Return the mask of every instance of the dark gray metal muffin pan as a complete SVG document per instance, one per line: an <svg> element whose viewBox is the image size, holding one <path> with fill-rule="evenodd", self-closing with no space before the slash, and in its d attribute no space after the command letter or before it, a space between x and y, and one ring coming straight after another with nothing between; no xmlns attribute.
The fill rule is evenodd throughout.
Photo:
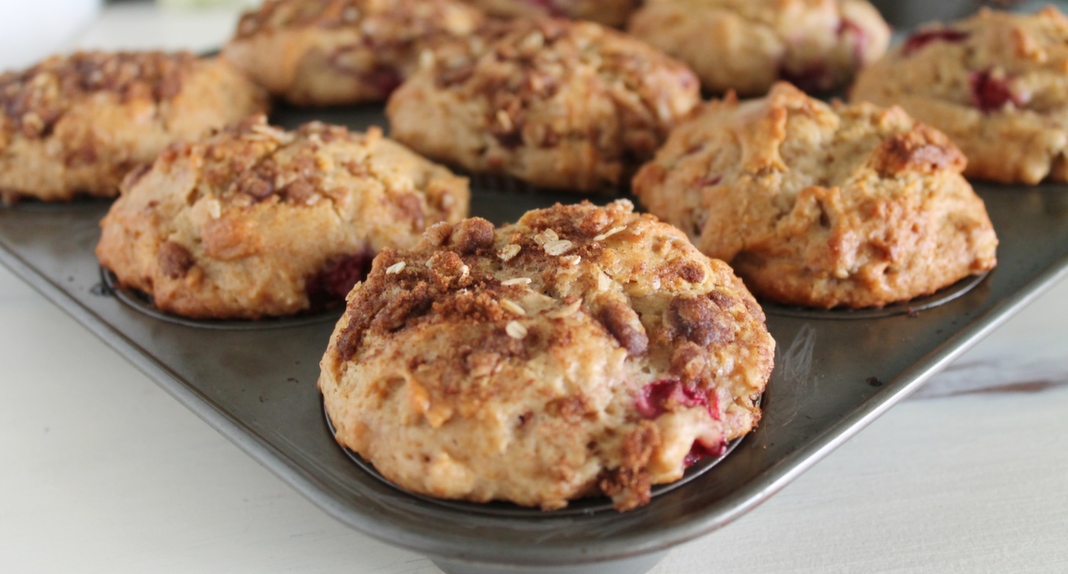
<svg viewBox="0 0 1068 574"><path fill-rule="evenodd" d="M1032 188L978 185L1001 240L998 269L969 286L949 290L951 295L876 313L782 309L767 304L768 325L778 344L776 368L764 399L765 414L761 426L715 467L682 486L656 496L649 505L624 514L602 509L583 513L488 513L430 502L398 491L354 464L333 441L325 423L316 384L319 361L338 314L294 321L276 320L237 329L211 324L180 324L153 316L116 297L104 284L92 250L99 236L97 223L110 204L92 200L63 205L22 204L0 210L0 261L120 352L186 406L330 515L369 536L428 555L446 572L642 572L653 566L671 547L720 528L768 498L901 399L1068 272L1068 187L1051 185ZM497 223L514 220L525 210L580 196L475 188L472 211ZM383 121L379 110L361 108L319 111L279 110L274 121L290 126L315 118L361 127Z"/></svg>

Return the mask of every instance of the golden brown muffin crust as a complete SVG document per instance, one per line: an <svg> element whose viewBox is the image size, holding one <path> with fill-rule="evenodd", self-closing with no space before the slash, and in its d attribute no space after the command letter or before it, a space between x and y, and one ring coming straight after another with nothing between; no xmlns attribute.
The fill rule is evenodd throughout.
<svg viewBox="0 0 1068 574"><path fill-rule="evenodd" d="M175 144L162 153L151 169L133 173L124 181L123 194L102 222L102 237L96 252L103 265L114 272L121 283L152 295L159 309L197 318L253 318L290 315L341 300L366 271L373 254L386 247L412 245L428 226L440 221L456 221L466 215L469 195L466 182L383 137L377 128L360 135L339 127L312 122L291 133L268 126L261 115L240 122L198 142Z"/></svg>
<svg viewBox="0 0 1068 574"><path fill-rule="evenodd" d="M160 52L129 53L79 52L67 57L54 56L24 71L0 73L0 108L10 121L3 123L4 128L21 132L26 138L41 138L51 133L52 128L73 104L92 94L107 93L122 103L138 100L147 100L158 103L171 99L181 90L184 77L192 71L198 60L191 53L168 54Z"/></svg>
<svg viewBox="0 0 1068 574"><path fill-rule="evenodd" d="M912 115L946 133L969 157L965 176L1008 183L1036 184L1046 179L1068 182L1068 19L1052 6L1033 14L1018 14L984 9L974 16L951 24L934 24L920 29L884 58L860 75L851 95L854 101L868 101L881 105L899 105Z"/></svg>
<svg viewBox="0 0 1068 574"><path fill-rule="evenodd" d="M508 173L536 186L595 191L619 183L628 165L651 156L672 126L699 102L698 81L685 66L618 32L592 23L544 19L497 23L465 41L449 42L425 58L420 70L390 98L387 108L393 136L431 157L458 164L474 172Z"/></svg>
<svg viewBox="0 0 1068 574"><path fill-rule="evenodd" d="M9 202L26 195L45 200L71 200L78 192L97 196L114 196L124 174L142 163L151 161L166 145L176 140L196 138L205 131L266 110L266 95L226 63L217 59L201 60L188 53L145 52L139 53L80 52L67 56L54 56L27 70L0 75L0 191Z"/></svg>
<svg viewBox="0 0 1068 574"><path fill-rule="evenodd" d="M719 94L732 90L743 96L764 95L777 80L788 80L807 92L824 93L848 86L858 69L877 61L885 52L890 40L890 29L875 7L865 0L654 0L648 2L632 16L628 24L628 32L690 65L701 79L704 89Z"/></svg>
<svg viewBox="0 0 1068 574"><path fill-rule="evenodd" d="M269 91L299 105L333 105L384 100L415 68L421 51L442 36L465 36L483 23L482 13L458 0L268 0L257 10L245 13L239 22L235 36L224 49L224 54Z"/></svg>
<svg viewBox="0 0 1068 574"><path fill-rule="evenodd" d="M755 294L782 303L829 308L880 306L933 292L969 275L994 268L997 240L982 202L960 174L967 161L943 133L916 122L898 108L882 109L872 105L827 105L804 95L788 84L778 84L765 99L739 102L734 98L710 102L688 122L678 127L655 160L643 167L634 180L635 192L652 212L687 231L704 253L729 261Z"/></svg>
<svg viewBox="0 0 1068 574"><path fill-rule="evenodd" d="M726 265L699 254L679 231L649 216L634 214L628 201L601 208L585 203L528 212L518 223L495 229L489 222L476 218L430 228L414 250L383 250L367 279L353 290L321 364L320 384L338 441L370 460L383 475L410 491L437 496L479 501L498 499L550 509L565 506L569 499L604 492L623 510L648 502L650 485L677 480L696 457L719 452L724 442L749 432L760 418L757 400L771 372L775 344L766 331L763 312Z"/></svg>

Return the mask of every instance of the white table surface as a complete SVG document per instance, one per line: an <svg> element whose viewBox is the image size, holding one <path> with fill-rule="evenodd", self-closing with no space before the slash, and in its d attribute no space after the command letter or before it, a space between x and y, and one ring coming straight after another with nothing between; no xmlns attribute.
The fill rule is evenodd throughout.
<svg viewBox="0 0 1068 574"><path fill-rule="evenodd" d="M90 333L7 271L0 268L0 523L0 573L257 572L436 573L437 569L425 558L364 536L333 520L216 433ZM1068 572L1068 282L1060 283L933 380L918 395L896 407L766 503L724 529L677 548L652 572L792 572ZM230 33L233 13L164 15L145 5L111 8L75 38L39 48L43 51L73 47L210 47Z"/></svg>

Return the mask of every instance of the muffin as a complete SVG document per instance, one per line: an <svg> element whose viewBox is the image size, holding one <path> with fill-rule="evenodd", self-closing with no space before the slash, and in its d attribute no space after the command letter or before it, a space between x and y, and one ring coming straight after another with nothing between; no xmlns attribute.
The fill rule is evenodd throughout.
<svg viewBox="0 0 1068 574"><path fill-rule="evenodd" d="M1015 14L984 9L974 16L949 25L935 24L922 28L881 61L861 73L853 90L851 99L885 105L898 104L911 114L946 133L968 157L967 177L1007 183L1036 184L1044 180L1063 182L1068 180L1068 18L1051 6L1035 14Z"/></svg>
<svg viewBox="0 0 1068 574"><path fill-rule="evenodd" d="M217 128L267 109L266 95L231 66L220 59L201 60L188 53L126 53L80 52L65 56L54 56L26 70L0 74L0 194L5 203L12 203L22 196L48 201L67 201L80 194L112 198L125 174L142 163L152 161L161 150L174 141L195 139L211 128Z"/></svg>
<svg viewBox="0 0 1068 574"><path fill-rule="evenodd" d="M224 55L270 92L294 104L316 106L383 101L416 68L421 50L435 39L444 36L465 36L482 24L484 18L481 12L457 0L267 0L258 10L245 13L240 19L235 37L225 46Z"/></svg>
<svg viewBox="0 0 1068 574"><path fill-rule="evenodd" d="M944 134L911 119L901 108L884 109L870 104L825 104L784 83L775 86L766 98L739 103L733 96L706 104L693 118L675 130L661 152L635 176L634 191L649 211L686 231L702 252L729 262L756 296L779 303L825 308L882 306L933 292L970 275L986 272L995 266L997 240L984 205L961 174L967 161Z"/></svg>
<svg viewBox="0 0 1068 574"><path fill-rule="evenodd" d="M587 203L530 211L516 223L498 228L479 218L431 227L414 249L382 251L367 279L349 294L347 311L337 325L321 364L319 385L339 443L366 458L386 478L408 491L431 496L480 502L502 500L549 510L565 507L572 498L601 494L611 496L617 509L627 510L649 502L651 485L677 481L697 459L722 454L728 441L748 433L761 418L757 402L771 373L775 348L760 307L725 263L701 255L681 232L649 215L634 214L630 202L619 201L602 208Z"/></svg>
<svg viewBox="0 0 1068 574"><path fill-rule="evenodd" d="M732 90L742 96L759 96L766 93L777 80L787 80L809 93L826 93L848 86L857 70L879 59L886 51L890 38L890 29L875 8L865 0L652 0L633 15L628 25L628 32L690 65L700 78L705 90L719 94Z"/></svg>
<svg viewBox="0 0 1068 574"><path fill-rule="evenodd" d="M158 309L184 316L209 319L247 319L291 315L341 302L355 283L363 278L375 253L387 247L413 246L426 228L441 221L455 222L466 216L469 198L467 182L386 138L374 127L365 134L351 133L344 128L311 123L292 133L271 127L261 116L250 118L194 143L178 143L166 149L152 165L131 173L123 183L122 194L101 223L102 236L95 251L102 265L113 272L121 284L149 294Z"/></svg>
<svg viewBox="0 0 1068 574"><path fill-rule="evenodd" d="M561 20L518 20L491 26L466 40L448 43L426 57L417 72L390 98L387 107L392 136L423 154L476 173L505 174L537 187L585 191L614 190L638 164L651 157L672 126L699 102L698 80L684 65L619 32L592 23Z"/></svg>

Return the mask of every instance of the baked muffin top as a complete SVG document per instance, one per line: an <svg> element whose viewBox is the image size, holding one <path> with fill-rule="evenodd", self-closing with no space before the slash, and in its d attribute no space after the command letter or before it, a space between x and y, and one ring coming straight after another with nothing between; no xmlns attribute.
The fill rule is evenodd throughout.
<svg viewBox="0 0 1068 574"><path fill-rule="evenodd" d="M1048 177L1059 182L1068 178L1068 19L1052 6L1033 14L1019 14L983 9L975 16L949 24L933 24L919 30L879 62L861 74L853 90L852 100L901 105L911 114L947 133L970 158L966 176L1006 182L1036 183Z"/></svg>
<svg viewBox="0 0 1068 574"><path fill-rule="evenodd" d="M46 137L71 106L91 95L100 95L125 103L136 101L158 104L171 99L180 92L184 77L191 73L200 61L189 52L172 53L158 52L78 52L68 56L53 56L26 70L0 73L0 131L16 131L28 138Z"/></svg>
<svg viewBox="0 0 1068 574"><path fill-rule="evenodd" d="M503 500L550 509L566 506L569 499L603 492L622 510L648 502L650 485L677 480L698 457L722 453L726 441L747 433L759 419L758 399L770 375L775 348L759 307L727 265L699 254L682 233L648 215L634 214L630 202L620 201L601 208L587 203L530 211L515 224L497 228L481 218L430 228L415 249L382 251L366 281L354 289L321 364L320 386L339 442L364 456L386 477L411 492L474 501Z"/></svg>
<svg viewBox="0 0 1068 574"><path fill-rule="evenodd" d="M859 69L879 59L885 52L890 40L890 29L875 7L865 0L655 0L647 3L631 17L627 28L630 33L690 65L699 76L705 89L720 94L733 90L743 97L764 95L776 81L785 80L810 93L826 93L847 86Z"/></svg>
<svg viewBox="0 0 1068 574"><path fill-rule="evenodd" d="M416 68L421 51L439 36L466 36L483 24L484 16L480 11L457 0L268 0L257 9L242 15L235 36L224 49L224 55L271 92L299 105L332 105L382 101Z"/></svg>
<svg viewBox="0 0 1068 574"><path fill-rule="evenodd" d="M945 135L912 119L899 108L884 109L870 104L825 104L784 83L776 85L766 98L741 102L732 97L709 103L676 130L654 160L642 168L634 180L634 190L648 210L686 231L704 253L730 262L757 296L789 304L820 307L877 307L929 293L969 275L994 268L997 240L983 204L961 173L967 160Z"/></svg>
<svg viewBox="0 0 1068 574"><path fill-rule="evenodd" d="M538 186L594 191L621 181L626 165L650 157L673 125L699 101L699 85L693 74L682 64L621 33L593 23L543 19L511 21L492 25L465 40L445 43L426 56L420 69L391 97L387 109L394 137L431 157L458 164L472 171L506 173Z"/></svg>
<svg viewBox="0 0 1068 574"><path fill-rule="evenodd" d="M457 221L466 215L469 195L466 181L385 138L377 128L361 134L315 122L290 133L267 125L262 116L252 117L196 142L175 144L164 151L153 165L129 174L121 195L102 222L102 237L96 252L103 265L114 272L122 284L148 292L159 309L197 318L253 318L290 315L340 301L367 270L373 255L385 247L412 246L428 226L441 221Z"/></svg>
<svg viewBox="0 0 1068 574"><path fill-rule="evenodd" d="M163 148L174 141L199 137L204 132L267 110L267 95L222 59L198 59L191 54L154 52L134 53L80 52L65 56L54 56L26 70L0 74L0 193L6 203L28 196L46 201L69 200L80 194L109 197L116 195L123 176L142 163L152 161Z"/></svg>

